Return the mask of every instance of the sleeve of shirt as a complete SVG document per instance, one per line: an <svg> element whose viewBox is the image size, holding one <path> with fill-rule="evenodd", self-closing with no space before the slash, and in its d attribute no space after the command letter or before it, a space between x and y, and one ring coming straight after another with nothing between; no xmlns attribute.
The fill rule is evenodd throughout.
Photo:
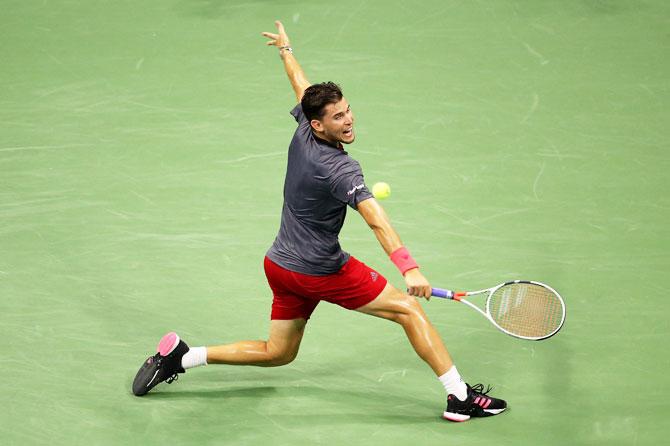
<svg viewBox="0 0 670 446"><path fill-rule="evenodd" d="M334 167L329 178L330 189L333 196L340 202L345 203L356 210L358 203L373 196L365 185L363 172L358 162L350 158L348 158Z"/></svg>
<svg viewBox="0 0 670 446"><path fill-rule="evenodd" d="M300 124L307 122L307 119L303 111L302 107L300 103L299 103L291 110L290 114L294 117L296 121Z"/></svg>

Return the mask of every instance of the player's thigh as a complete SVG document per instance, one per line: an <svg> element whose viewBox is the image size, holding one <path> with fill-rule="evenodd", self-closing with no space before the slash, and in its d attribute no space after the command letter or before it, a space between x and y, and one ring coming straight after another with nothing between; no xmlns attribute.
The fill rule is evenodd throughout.
<svg viewBox="0 0 670 446"><path fill-rule="evenodd" d="M355 310L360 312L378 317L400 322L403 317L415 314L423 314L423 311L416 298L405 293L392 286L389 282L385 287L379 295L379 296L369 303Z"/></svg>
<svg viewBox="0 0 670 446"><path fill-rule="evenodd" d="M270 326L270 331L269 338L267 342L269 350L273 353L280 356L286 355L291 356L295 356L299 348L307 321L300 318L301 319L283 320L272 320Z"/></svg>

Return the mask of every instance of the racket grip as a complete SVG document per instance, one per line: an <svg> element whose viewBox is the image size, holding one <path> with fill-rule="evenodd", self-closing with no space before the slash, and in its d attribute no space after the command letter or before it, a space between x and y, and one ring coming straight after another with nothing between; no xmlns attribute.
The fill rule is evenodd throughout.
<svg viewBox="0 0 670 446"><path fill-rule="evenodd" d="M450 299L453 298L453 292L449 290L438 288L432 288L431 296L442 298L446 298Z"/></svg>

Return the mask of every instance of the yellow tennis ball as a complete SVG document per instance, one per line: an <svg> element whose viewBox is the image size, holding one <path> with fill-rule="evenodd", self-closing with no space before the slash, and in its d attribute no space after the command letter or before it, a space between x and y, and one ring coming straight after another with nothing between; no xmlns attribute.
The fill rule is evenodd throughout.
<svg viewBox="0 0 670 446"><path fill-rule="evenodd" d="M384 182L378 182L373 185L372 189L372 193L375 198L380 199L385 199L389 197L391 192L390 186Z"/></svg>

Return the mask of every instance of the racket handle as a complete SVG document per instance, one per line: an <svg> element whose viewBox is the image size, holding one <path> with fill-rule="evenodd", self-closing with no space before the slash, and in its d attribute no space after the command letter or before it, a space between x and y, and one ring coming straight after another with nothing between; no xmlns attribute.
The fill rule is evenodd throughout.
<svg viewBox="0 0 670 446"><path fill-rule="evenodd" d="M431 295L435 297L451 299L453 298L453 292L449 290L438 288L432 288L432 290Z"/></svg>

